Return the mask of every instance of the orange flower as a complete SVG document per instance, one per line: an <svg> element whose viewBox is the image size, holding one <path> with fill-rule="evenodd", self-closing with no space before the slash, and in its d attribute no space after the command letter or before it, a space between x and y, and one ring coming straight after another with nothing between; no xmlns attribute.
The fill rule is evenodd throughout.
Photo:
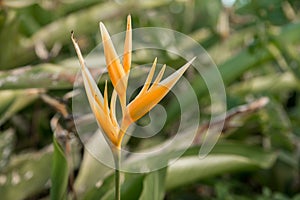
<svg viewBox="0 0 300 200"><path fill-rule="evenodd" d="M128 78L130 72L131 62L132 41L131 20L130 14L127 18L127 26L123 58L123 63L121 64L108 32L103 23L100 22L100 28L108 72L114 88L109 106L107 91L107 81L105 84L104 97L101 93L85 64L84 60L79 47L74 38L73 32L71 37L80 62L84 84L89 103L99 125L110 141L120 149L123 137L130 125L142 117L152 109L156 105L160 102L176 83L195 59L194 58L161 82L166 66L165 64L153 82L152 82L156 66L157 59L155 59L144 85L138 95L126 106L126 93ZM121 125L118 124L115 112L116 100L119 97L122 109L122 116Z"/></svg>

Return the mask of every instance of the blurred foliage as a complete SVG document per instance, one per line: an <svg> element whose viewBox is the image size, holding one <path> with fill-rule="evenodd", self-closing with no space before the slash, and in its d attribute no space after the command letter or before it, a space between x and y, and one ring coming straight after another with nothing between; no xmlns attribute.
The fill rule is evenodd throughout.
<svg viewBox="0 0 300 200"><path fill-rule="evenodd" d="M300 2L296 0L233 0L117 0L113 1L89 0L0 0L0 150L0 189L1 199L106 199L113 199L113 177L111 169L100 163L83 148L72 126L71 105L70 97L75 92L73 85L79 66L70 38L71 29L76 32L83 52L87 53L95 47L101 39L97 24L103 20L112 34L124 31L126 15L132 14L133 28L151 26L168 28L187 34L203 46L218 66L226 87L228 108L232 108L236 112L233 118L228 119L219 142L209 156L202 160L198 158L199 143L195 143L177 162L167 168L147 174L123 174L122 195L123 199L224 199L295 200L300 199L300 122ZM207 108L209 99L203 78L187 74L198 97L203 123L211 116ZM176 125L177 118L180 113L175 101L164 101L168 108L168 127L164 130L167 136ZM264 96L269 98L269 103L251 112L243 112L235 108ZM129 148L143 149L166 141L165 137L159 137L154 140L128 141ZM159 58L171 66L177 67L182 61L163 53ZM133 56L133 64L148 63L152 58L137 54ZM94 77L103 72L97 70L93 72ZM186 106L189 106L190 97L186 96Z"/></svg>

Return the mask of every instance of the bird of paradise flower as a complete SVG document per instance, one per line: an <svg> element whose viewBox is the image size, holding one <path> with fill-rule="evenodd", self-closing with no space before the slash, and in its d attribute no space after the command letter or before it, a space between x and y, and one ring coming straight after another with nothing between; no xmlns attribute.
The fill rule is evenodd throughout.
<svg viewBox="0 0 300 200"><path fill-rule="evenodd" d="M195 57L168 77L162 80L166 66L164 65L153 82L153 77L155 72L157 61L157 57L155 59L144 84L137 96L130 102L126 104L126 94L129 72L130 74L132 51L132 39L131 16L128 15L123 57L123 61L122 64L116 52L109 34L103 23L100 21L100 28L107 67L110 79L114 88L111 98L110 103L108 99L107 80L105 84L104 94L103 97L97 85L85 64L81 51L74 37L73 31L71 38L75 48L81 67L82 76L87 97L91 108L98 124L102 129L104 134L113 145L112 149L115 159L116 167L116 199L120 199L120 174L119 169L120 153L123 137L130 125L135 122L146 114L161 101L172 88L188 68L195 59ZM116 117L116 101L119 97L122 113L122 118L119 123Z"/></svg>

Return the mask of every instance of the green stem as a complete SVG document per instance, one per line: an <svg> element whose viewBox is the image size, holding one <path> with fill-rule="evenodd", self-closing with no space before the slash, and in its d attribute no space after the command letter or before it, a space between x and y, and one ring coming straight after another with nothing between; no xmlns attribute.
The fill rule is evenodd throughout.
<svg viewBox="0 0 300 200"><path fill-rule="evenodd" d="M120 200L121 198L121 190L120 173L120 167L121 163L120 159L121 155L121 151L119 147L118 149L117 147L113 149L114 158L115 164L115 200Z"/></svg>

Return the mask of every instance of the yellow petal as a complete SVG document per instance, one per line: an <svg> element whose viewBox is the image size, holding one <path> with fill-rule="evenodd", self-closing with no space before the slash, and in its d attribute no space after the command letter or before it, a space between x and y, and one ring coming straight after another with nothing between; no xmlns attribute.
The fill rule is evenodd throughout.
<svg viewBox="0 0 300 200"><path fill-rule="evenodd" d="M110 112L110 117L114 126L118 128L119 128L119 126L117 122L116 115L116 111L115 109L117 97L116 89L115 91L114 89L111 97Z"/></svg>
<svg viewBox="0 0 300 200"><path fill-rule="evenodd" d="M195 58L192 59L192 60L187 63L175 72L158 84L154 85L146 92L133 100L128 106L128 113L126 117L124 118L130 118L131 122L137 121L139 119L152 109L152 108L160 102L162 98L166 95L179 79L191 64L194 60Z"/></svg>
<svg viewBox="0 0 300 200"><path fill-rule="evenodd" d="M131 21L131 17L132 16L128 15L127 20L127 25L125 41L124 48L123 61L123 65L125 73L128 74L130 70L131 64L131 60L132 42L132 38Z"/></svg>
<svg viewBox="0 0 300 200"><path fill-rule="evenodd" d="M108 108L107 97L107 90L105 91L104 100L95 82L92 78L88 70L84 72L83 73L83 78L85 89L89 102L91 108L95 116L96 120L98 124L103 130L104 132L113 143L117 142L117 134L118 130L113 124L108 114L109 110Z"/></svg>
<svg viewBox="0 0 300 200"><path fill-rule="evenodd" d="M102 129L105 134L109 139L110 141L116 145L117 143L118 145L118 134L119 130L114 127L111 122L104 113L102 109L94 102L91 107L92 107L92 110L96 118L96 120L98 124Z"/></svg>
<svg viewBox="0 0 300 200"><path fill-rule="evenodd" d="M100 22L100 29L102 37L103 44L107 67L111 81L119 96L122 98L127 95L126 94L126 86L125 82L126 78L126 75L122 66L119 59L112 42L107 30L106 29L102 22Z"/></svg>
<svg viewBox="0 0 300 200"><path fill-rule="evenodd" d="M165 79L161 82L160 83L159 85L161 85L170 89L172 88L184 73L196 58L195 56L194 58L193 58L183 66L172 74ZM161 87L160 86L152 85L154 86L150 88L152 89L153 87L153 89L157 87Z"/></svg>
<svg viewBox="0 0 300 200"><path fill-rule="evenodd" d="M79 47L72 34L72 40L77 54L80 62L83 80L85 89L88 99L91 108L96 118L98 125L102 128L104 132L108 137L114 144L117 144L117 134L118 130L113 126L111 121L110 118L107 118L107 113L109 112L108 108L107 97L107 90L106 88L105 95L105 99L103 99L102 95L96 83L90 73L88 69L85 65L85 63Z"/></svg>
<svg viewBox="0 0 300 200"><path fill-rule="evenodd" d="M108 96L107 92L108 94L107 89L107 81L105 82L104 97L104 112L107 117L109 117L109 113L108 102Z"/></svg>
<svg viewBox="0 0 300 200"><path fill-rule="evenodd" d="M144 85L140 92L139 93L136 97L137 98L141 95L145 93L148 89L151 84L156 67L157 62L157 58L155 58L155 59L148 75Z"/></svg>
<svg viewBox="0 0 300 200"><path fill-rule="evenodd" d="M90 91L92 94L92 96L97 98L96 101L103 110L103 98L101 93L98 87L88 69L85 65L85 63L79 47L74 37L73 33L72 32L71 38L77 54L81 66L82 74L86 91Z"/></svg>
<svg viewBox="0 0 300 200"><path fill-rule="evenodd" d="M166 69L166 65L164 64L162 68L157 76L157 77L153 83L153 86L152 87L158 84L162 78L165 70Z"/></svg>

